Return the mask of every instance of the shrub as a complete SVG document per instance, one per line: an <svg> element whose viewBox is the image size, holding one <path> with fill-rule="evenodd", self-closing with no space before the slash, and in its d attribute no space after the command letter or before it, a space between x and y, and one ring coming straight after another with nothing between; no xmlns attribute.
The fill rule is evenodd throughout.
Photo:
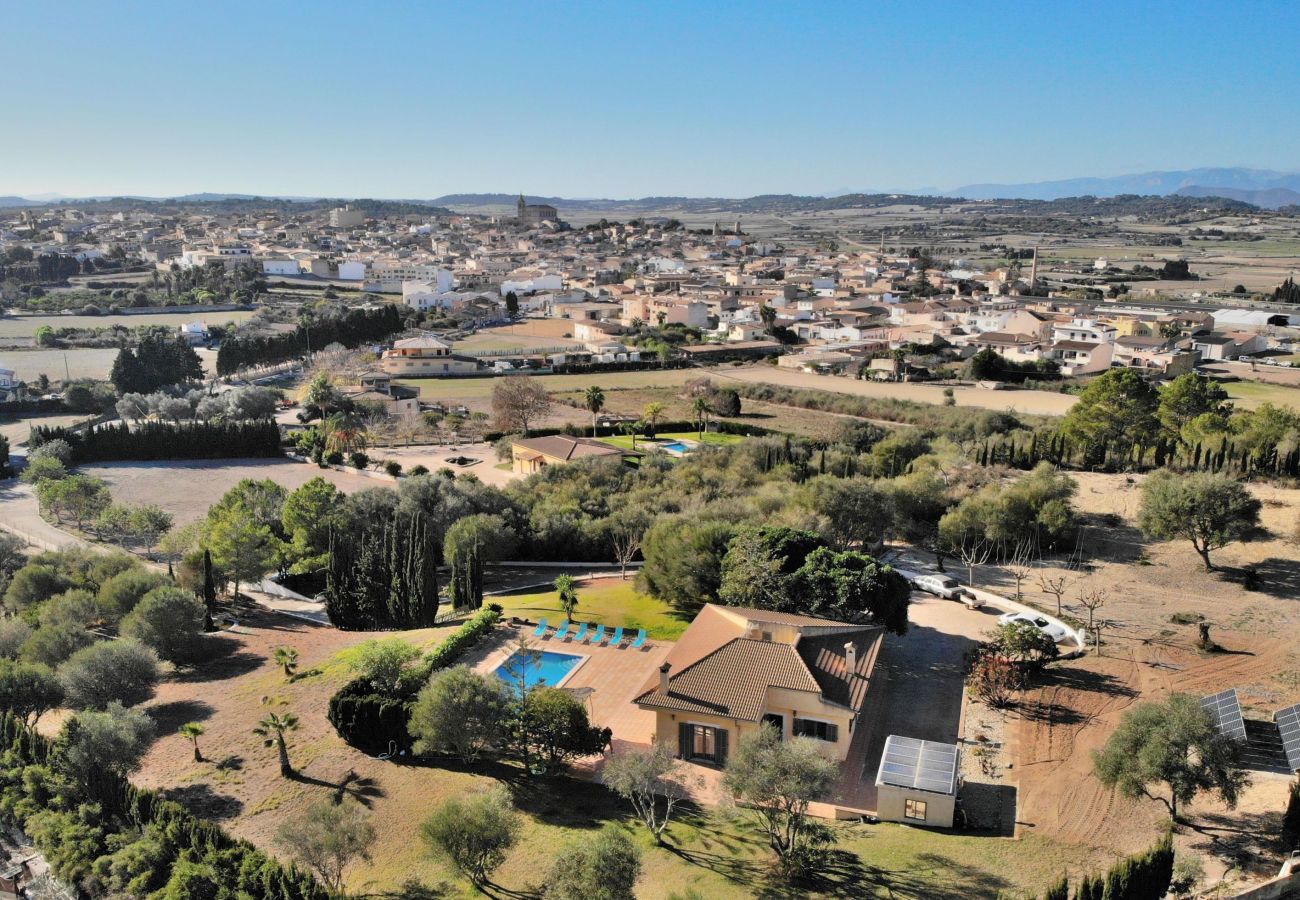
<svg viewBox="0 0 1300 900"><path fill-rule="evenodd" d="M390 476L396 478L401 474L402 470L401 464L391 460L384 463L384 471Z"/></svg>
<svg viewBox="0 0 1300 900"><path fill-rule="evenodd" d="M504 860L506 853L515 842L520 825L518 814L513 809L509 793L503 785L496 785L485 791L465 797L453 797L444 801L422 825L422 835L432 855L443 858L478 886L484 884L489 876Z"/></svg>
<svg viewBox="0 0 1300 900"><path fill-rule="evenodd" d="M640 850L616 824L608 823L591 839L585 839L558 857L547 880L544 896L550 900L633 900L635 884L641 870Z"/></svg>
<svg viewBox="0 0 1300 900"><path fill-rule="evenodd" d="M71 707L87 709L103 709L115 700L129 706L150 698L159 679L158 657L151 649L133 640L120 640L93 644L74 653L59 669L59 677Z"/></svg>
<svg viewBox="0 0 1300 900"><path fill-rule="evenodd" d="M206 610L203 604L189 592L177 587L161 587L149 592L122 622L120 631L124 637L133 638L155 651L160 658L175 663L185 663L197 659L202 649Z"/></svg>
<svg viewBox="0 0 1300 900"><path fill-rule="evenodd" d="M131 612L149 592L172 584L166 576L157 572L141 568L132 568L111 577L101 586L95 601L102 616L111 623L119 622Z"/></svg>
<svg viewBox="0 0 1300 900"><path fill-rule="evenodd" d="M421 464L416 465L407 473L411 476L416 476L427 475L430 470L425 466Z"/></svg>
<svg viewBox="0 0 1300 900"><path fill-rule="evenodd" d="M355 468L363 470L367 468L370 461L369 457L366 453L359 451L353 451L349 457L349 463Z"/></svg>
<svg viewBox="0 0 1300 900"><path fill-rule="evenodd" d="M506 722L512 698L510 688L498 677L481 675L465 666L455 666L434 674L418 696L410 711L409 730L417 740L413 750L418 754L447 751L455 754L467 763L472 762L484 749L499 745L506 736Z"/></svg>

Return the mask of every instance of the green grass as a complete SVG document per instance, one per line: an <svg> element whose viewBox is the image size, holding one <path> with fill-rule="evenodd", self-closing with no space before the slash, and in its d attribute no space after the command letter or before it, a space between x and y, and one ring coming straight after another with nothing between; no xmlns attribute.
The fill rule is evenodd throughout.
<svg viewBox="0 0 1300 900"><path fill-rule="evenodd" d="M610 578L581 583L578 589L579 600L574 620L630 629L645 628L652 639L675 640L685 629L690 620L681 617L666 603L637 591L632 580ZM554 590L548 591L494 595L488 599L503 605L505 614L524 617L535 620L545 615L554 625L564 618Z"/></svg>
<svg viewBox="0 0 1300 900"><path fill-rule="evenodd" d="M1281 406L1289 406L1300 409L1300 388L1285 385L1257 382L1241 381L1222 384L1230 398L1249 408L1255 407L1267 402Z"/></svg>
<svg viewBox="0 0 1300 900"><path fill-rule="evenodd" d="M701 439L698 432L659 433L655 440L686 440L709 445L723 446L738 443L744 440L744 436L738 435L706 432ZM604 442L625 450L632 450L632 436L620 435L600 439ZM636 444L636 450L649 450L653 442L647 442L644 438L637 437Z"/></svg>

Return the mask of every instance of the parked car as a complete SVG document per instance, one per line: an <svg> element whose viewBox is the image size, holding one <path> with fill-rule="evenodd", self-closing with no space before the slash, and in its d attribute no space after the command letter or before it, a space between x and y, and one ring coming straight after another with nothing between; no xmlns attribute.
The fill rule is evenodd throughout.
<svg viewBox="0 0 1300 900"><path fill-rule="evenodd" d="M957 600L972 608L980 608L984 602L962 586L953 577L941 575L922 575L912 579L912 586L917 589L944 599Z"/></svg>
<svg viewBox="0 0 1300 900"><path fill-rule="evenodd" d="M1067 634L1066 629L1060 625L1052 622L1043 616L1024 613L1007 613L999 617L999 624L1004 625L1019 621L1027 622L1038 628L1054 640L1058 642L1064 639Z"/></svg>

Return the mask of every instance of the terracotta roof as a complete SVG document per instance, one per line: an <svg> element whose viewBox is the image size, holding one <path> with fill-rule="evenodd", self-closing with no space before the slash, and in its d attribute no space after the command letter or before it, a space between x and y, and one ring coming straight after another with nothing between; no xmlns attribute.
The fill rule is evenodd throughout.
<svg viewBox="0 0 1300 900"><path fill-rule="evenodd" d="M512 446L521 447L554 458L566 460L587 457L621 455L623 451L598 441L561 435L554 435L514 441Z"/></svg>
<svg viewBox="0 0 1300 900"><path fill-rule="evenodd" d="M657 687L638 698L638 702L646 706L718 715L757 722L762 714L768 687L778 687L815 693L820 693L820 687L793 646L769 641L738 638L730 641L682 672L672 675L666 695Z"/></svg>
<svg viewBox="0 0 1300 900"><path fill-rule="evenodd" d="M1054 342L1054 348L1059 349L1082 351L1094 351L1100 348L1102 344L1093 342L1089 342L1066 340Z"/></svg>
<svg viewBox="0 0 1300 900"><path fill-rule="evenodd" d="M882 626L854 624L795 614L707 604L665 658L671 668L668 693L660 691L658 672L651 675L634 701L646 707L719 715L750 721L759 721L770 686L805 691L822 696L826 701L856 710L863 704L884 632ZM752 625L793 626L801 631L795 643L761 640L746 636ZM851 641L857 649L857 664L853 678L847 674L845 644Z"/></svg>

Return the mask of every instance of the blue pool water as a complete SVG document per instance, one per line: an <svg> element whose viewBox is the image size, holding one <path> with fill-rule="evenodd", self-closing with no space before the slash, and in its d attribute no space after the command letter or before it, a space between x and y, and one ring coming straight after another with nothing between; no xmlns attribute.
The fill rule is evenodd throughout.
<svg viewBox="0 0 1300 900"><path fill-rule="evenodd" d="M678 441L662 444L662 448L670 452L683 453L690 449L688 445Z"/></svg>
<svg viewBox="0 0 1300 900"><path fill-rule="evenodd" d="M543 684L552 687L556 686L574 670L584 660L582 656L550 652L541 652L535 660L529 660L517 651L496 669L497 677L513 685L518 685L520 670L523 669L524 681L528 688Z"/></svg>

